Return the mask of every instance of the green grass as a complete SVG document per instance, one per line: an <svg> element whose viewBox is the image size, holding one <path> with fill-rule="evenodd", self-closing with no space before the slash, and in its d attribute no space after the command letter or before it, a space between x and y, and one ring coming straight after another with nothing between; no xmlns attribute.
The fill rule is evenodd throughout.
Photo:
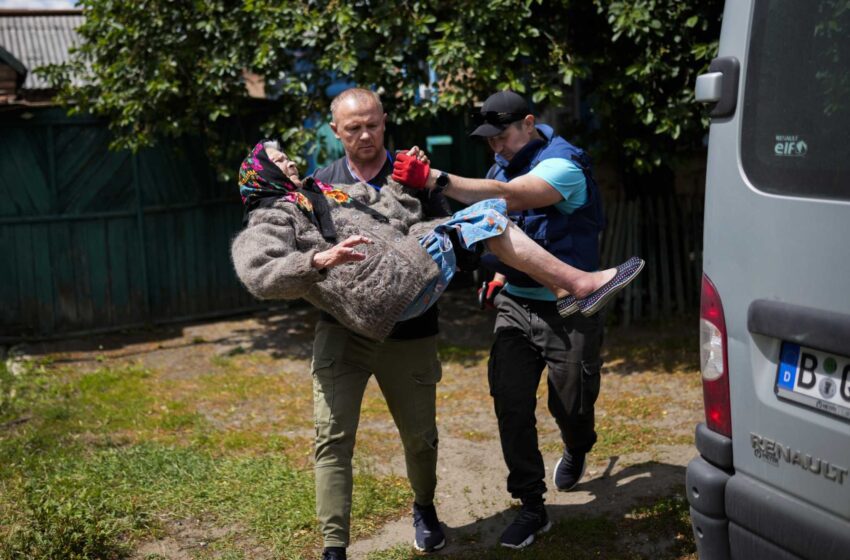
<svg viewBox="0 0 850 560"><path fill-rule="evenodd" d="M313 558L321 545L314 517L313 475L310 466L312 407L310 377L288 374L268 355L238 351L213 358L192 375L166 377L136 364L119 364L103 357L92 372L57 366L47 358L16 365L14 374L0 361L0 560L39 558L121 558L138 551L138 544L166 536L180 538L180 527L190 525L209 542L186 553L197 559L249 559L261 555L286 559ZM462 559L483 558L686 558L694 549L684 500L676 496L648 502L620 518L582 517L562 520L530 550L476 549L481 537L474 532L450 536L465 552L441 557ZM669 403L656 394L627 386L615 393L613 383L637 382L637 376L621 377L607 376L599 405L607 413L596 418L600 439L593 453L601 457L644 451L659 443L682 443L660 421ZM399 452L397 439L364 427L358 437L358 464L364 467L356 479L352 530L354 538L371 533L388 519L407 514L412 497L403 478L377 476L368 466L389 452ZM686 336L636 330L611 336L606 364L614 371L639 372L689 383L694 363ZM485 378L487 350L444 344L438 350L444 365L456 372L442 381L440 397L444 415L461 415L473 404L490 407ZM408 544L371 554L370 560L395 560L417 556ZM388 418L386 407L377 394L364 402L363 419ZM474 441L496 437L461 423L454 428L465 438ZM560 451L560 441L554 441L552 451ZM662 550L647 549L662 542Z"/></svg>
<svg viewBox="0 0 850 560"><path fill-rule="evenodd" d="M647 535L650 539L669 543L668 553L670 558L696 557L695 552L696 546L690 522L688 502L684 494L684 488L680 487L677 493L672 495L636 508L627 516L623 523L626 534L632 536L639 534Z"/></svg>
<svg viewBox="0 0 850 560"><path fill-rule="evenodd" d="M163 535L171 523L193 518L208 526L223 528L221 537L209 551L217 558L248 558L255 545L286 558L298 558L319 546L316 528L312 469L297 466L280 449L287 443L280 438L251 438L238 430L213 428L187 399L172 400L154 372L135 365L107 366L86 374L35 362L24 364L16 375L0 363L0 553L0 559L59 558L64 559L125 558L137 543ZM404 480L394 477L378 477L366 471L355 478L353 534L362 535L407 508L412 498Z"/></svg>
<svg viewBox="0 0 850 560"><path fill-rule="evenodd" d="M471 367L479 364L489 356L489 351L476 348L448 344L440 342L438 349L438 356L442 364L456 363L465 367Z"/></svg>

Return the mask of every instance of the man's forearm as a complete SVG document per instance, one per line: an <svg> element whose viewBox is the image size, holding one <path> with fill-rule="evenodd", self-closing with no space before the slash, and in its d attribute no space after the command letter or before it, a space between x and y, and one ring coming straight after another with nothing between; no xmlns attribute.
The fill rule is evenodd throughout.
<svg viewBox="0 0 850 560"><path fill-rule="evenodd" d="M509 182L505 182L489 179L472 179L450 174L448 184L444 187L443 194L468 205L486 199L499 198L504 199L507 204L508 211L520 211L535 208L540 208L554 204L563 199L562 195L542 179L527 174L519 177ZM432 190L436 185L436 180L441 175L441 170L431 169L425 187Z"/></svg>
<svg viewBox="0 0 850 560"><path fill-rule="evenodd" d="M508 199L511 193L511 188L504 182L488 179L471 179L449 174L449 181L442 194L461 202L468 204L487 199L498 198ZM426 183L426 188L433 189L436 185L436 180L442 172L432 168Z"/></svg>

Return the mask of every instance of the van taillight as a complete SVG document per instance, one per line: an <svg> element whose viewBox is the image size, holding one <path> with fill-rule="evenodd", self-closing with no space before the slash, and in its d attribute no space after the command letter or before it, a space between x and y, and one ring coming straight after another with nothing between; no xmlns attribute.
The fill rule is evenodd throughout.
<svg viewBox="0 0 850 560"><path fill-rule="evenodd" d="M707 276L703 274L701 290L700 333L700 357L707 427L712 430L731 438L731 416L729 386L727 334L722 304L715 286Z"/></svg>

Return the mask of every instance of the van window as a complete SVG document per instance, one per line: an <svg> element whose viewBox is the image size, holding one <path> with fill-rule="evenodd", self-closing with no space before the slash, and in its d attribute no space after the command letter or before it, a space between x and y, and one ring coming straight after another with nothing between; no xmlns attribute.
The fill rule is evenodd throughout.
<svg viewBox="0 0 850 560"><path fill-rule="evenodd" d="M742 161L745 173L756 188L771 193L820 198L850 200L850 2L843 0L802 1L798 0L756 1L748 57L742 115Z"/></svg>

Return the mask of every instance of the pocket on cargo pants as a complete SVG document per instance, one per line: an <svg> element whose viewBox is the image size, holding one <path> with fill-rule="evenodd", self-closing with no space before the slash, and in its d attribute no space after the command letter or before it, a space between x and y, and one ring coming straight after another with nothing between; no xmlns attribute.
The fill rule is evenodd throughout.
<svg viewBox="0 0 850 560"><path fill-rule="evenodd" d="M549 376L550 402L550 409L556 417L561 416L568 417L585 416L593 413L595 403L600 391L600 377L601 361L596 360L592 361L567 362L557 369L550 369Z"/></svg>
<svg viewBox="0 0 850 560"><path fill-rule="evenodd" d="M600 361L586 361L582 362L568 362L563 369L554 372L550 371L549 382L549 409L559 426L564 444L570 449L587 452L591 449L597 438L594 428L595 422L594 405L600 391Z"/></svg>
<svg viewBox="0 0 850 560"><path fill-rule="evenodd" d="M314 419L316 430L316 435L319 436L320 426L328 426L332 416L332 405L334 397L333 368L335 360L332 358L323 358L319 359L314 359L311 367L313 380Z"/></svg>
<svg viewBox="0 0 850 560"><path fill-rule="evenodd" d="M583 415L592 414L594 411L594 405L599 395L601 382L601 360L596 360L592 361L581 361L581 399L578 414Z"/></svg>

